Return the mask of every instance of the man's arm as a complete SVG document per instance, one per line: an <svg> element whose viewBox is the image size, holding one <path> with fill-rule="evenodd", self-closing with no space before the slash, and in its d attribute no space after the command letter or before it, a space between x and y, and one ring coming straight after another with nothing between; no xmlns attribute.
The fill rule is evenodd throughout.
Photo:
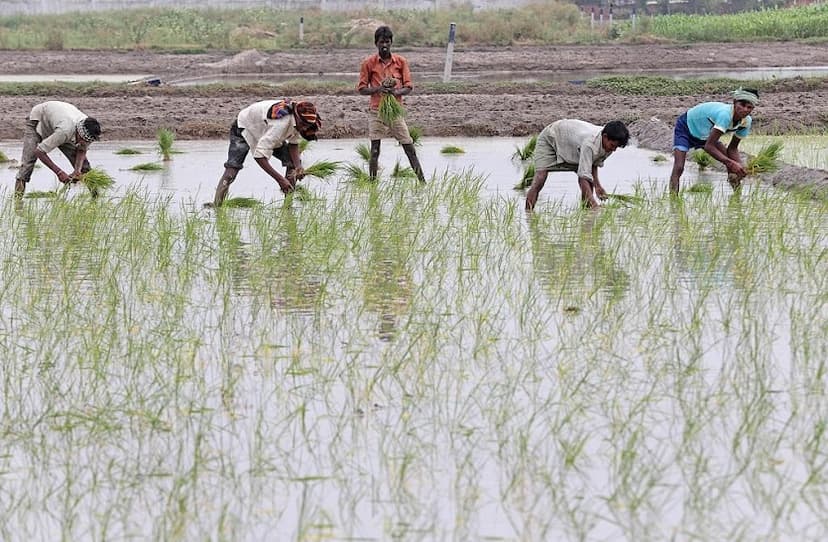
<svg viewBox="0 0 828 542"><path fill-rule="evenodd" d="M593 165L592 169L592 173L593 181L595 192L599 199L603 200L607 199L607 195L605 190L601 184L599 180L598 171L599 170L598 166Z"/></svg>
<svg viewBox="0 0 828 542"><path fill-rule="evenodd" d="M721 130L715 128L711 130L703 149L714 158L725 166L729 173L734 173L742 177L747 174L742 164L738 154L738 138L733 138L727 150L720 140L723 133ZM733 146L735 157L731 156L730 151L730 146ZM736 143L734 147L734 139Z"/></svg>
<svg viewBox="0 0 828 542"><path fill-rule="evenodd" d="M49 158L48 154L42 151L39 148L35 150L35 156L45 165L57 175L58 179L61 183L67 183L71 178L71 176L65 172L56 164Z"/></svg>
<svg viewBox="0 0 828 542"><path fill-rule="evenodd" d="M264 157L256 157L255 160L258 165L279 184L281 191L286 194L292 191L295 188L288 182L286 178L274 169L270 163L268 158Z"/></svg>
<svg viewBox="0 0 828 542"><path fill-rule="evenodd" d="M56 174L60 182L65 183L69 181L71 176L65 172L49 158L48 153L64 144L68 142L72 134L70 134L67 130L59 128L52 134L38 144L35 150L35 156L45 165Z"/></svg>

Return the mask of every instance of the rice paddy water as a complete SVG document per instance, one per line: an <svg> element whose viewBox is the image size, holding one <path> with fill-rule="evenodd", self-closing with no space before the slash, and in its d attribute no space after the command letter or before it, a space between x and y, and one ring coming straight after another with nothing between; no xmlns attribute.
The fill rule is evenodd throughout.
<svg viewBox="0 0 828 542"><path fill-rule="evenodd" d="M224 142L178 143L181 153L158 173L129 172L142 158L114 154L126 145L152 155L152 142L96 145L89 157L120 183L94 202L80 189L67 198L31 199L17 211L9 189L14 170L1 169L6 190L0 210L0 299L4 452L0 457L0 539L287 539L506 540L822 539L828 532L824 503L828 482L825 430L828 407L828 206L752 182L733 195L722 172L703 173L712 190L671 198L666 187L671 162L657 163L646 150L623 148L601 171L606 189L638 197L608 202L599 213L580 209L574 174L551 174L535 213L525 215L521 193L512 189L522 169L509 158L519 140L451 140L464 154L441 155L445 141L425 141L418 151L430 182L388 176L403 151L385 142L382 180L376 184L327 179L302 181L315 199L285 198L250 160L231 189L232 197L254 197L265 204L246 208L205 210L227 152ZM313 143L304 155L308 164L321 159L359 163L352 140ZM28 189L53 190L55 181L41 168Z"/></svg>

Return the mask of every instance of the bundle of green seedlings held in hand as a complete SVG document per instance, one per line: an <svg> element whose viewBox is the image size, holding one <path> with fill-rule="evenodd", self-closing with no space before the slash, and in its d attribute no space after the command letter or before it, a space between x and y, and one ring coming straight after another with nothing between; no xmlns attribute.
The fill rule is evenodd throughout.
<svg viewBox="0 0 828 542"><path fill-rule="evenodd" d="M92 193L97 193L112 187L115 183L114 179L107 173L103 170L98 168L94 168L81 175L79 182L85 185Z"/></svg>
<svg viewBox="0 0 828 542"><path fill-rule="evenodd" d="M383 122L388 123L392 122L404 116L405 112L404 108L395 96L391 93L384 93L380 101L378 112L379 117ZM396 80L392 78L388 78L383 81L382 86L387 89L393 89L396 85Z"/></svg>
<svg viewBox="0 0 828 542"><path fill-rule="evenodd" d="M325 179L337 172L340 168L340 162L336 161L331 161L321 160L305 168L304 171L305 176L315 177L321 179Z"/></svg>
<svg viewBox="0 0 828 542"><path fill-rule="evenodd" d="M776 141L762 148L756 155L749 158L745 168L748 175L754 175L763 173L776 171L779 167L779 158L783 145L781 141Z"/></svg>

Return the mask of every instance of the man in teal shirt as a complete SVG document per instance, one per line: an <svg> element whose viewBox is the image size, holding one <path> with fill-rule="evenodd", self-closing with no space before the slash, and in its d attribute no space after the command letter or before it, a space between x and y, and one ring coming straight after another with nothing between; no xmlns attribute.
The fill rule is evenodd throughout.
<svg viewBox="0 0 828 542"><path fill-rule="evenodd" d="M751 113L758 103L758 91L754 89L740 88L733 92L733 103L707 102L696 105L680 116L676 123L673 144L674 162L670 180L670 191L678 194L680 178L683 172L687 153L691 148L702 148L727 168L729 182L734 189L739 188L742 179L747 175L738 151L739 142L750 133L752 122ZM730 142L726 148L720 139L726 133L731 135Z"/></svg>

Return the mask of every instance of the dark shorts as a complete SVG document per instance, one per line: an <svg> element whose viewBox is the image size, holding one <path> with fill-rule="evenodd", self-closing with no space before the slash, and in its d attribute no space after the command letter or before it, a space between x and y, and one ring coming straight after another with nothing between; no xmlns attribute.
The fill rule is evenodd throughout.
<svg viewBox="0 0 828 542"><path fill-rule="evenodd" d="M673 149L687 152L691 149L704 147L705 141L697 138L691 135L687 122L687 114L686 112L677 119L674 131L674 136Z"/></svg>
<svg viewBox="0 0 828 542"><path fill-rule="evenodd" d="M243 129L238 127L237 121L234 121L230 129L229 140L228 158L224 165L225 168L232 168L241 170L247 155L250 151L249 146L243 136ZM292 162L290 157L288 144L284 143L281 147L273 151L273 156L281 161L283 167L292 168Z"/></svg>

